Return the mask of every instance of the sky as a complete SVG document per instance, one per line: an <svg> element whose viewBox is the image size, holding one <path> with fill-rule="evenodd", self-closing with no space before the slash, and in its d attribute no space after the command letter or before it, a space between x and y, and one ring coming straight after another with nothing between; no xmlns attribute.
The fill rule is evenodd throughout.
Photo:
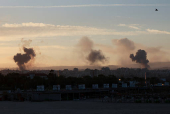
<svg viewBox="0 0 170 114"><path fill-rule="evenodd" d="M0 59L0 67L7 68L18 67L13 58L18 53L24 53L22 49L23 44L22 39L26 41L32 40L28 48L34 48L36 55L33 65L38 67L47 66L72 66L95 65L125 65L135 63L128 57L131 53L135 54L140 49L147 51L147 57L150 63L155 62L169 62L170 54L170 44L169 46L170 38L170 22L169 24L170 16L169 14L170 10L170 0L68 0L4 0L0 0L0 50L1 54ZM93 50L100 50L107 59L106 63L100 61L94 64L90 64L87 60L87 54L82 55L78 46L77 46L84 37L93 42ZM134 45L134 49L128 47L132 45L130 44ZM155 8L159 9L156 13ZM127 45L130 41L131 43Z"/></svg>

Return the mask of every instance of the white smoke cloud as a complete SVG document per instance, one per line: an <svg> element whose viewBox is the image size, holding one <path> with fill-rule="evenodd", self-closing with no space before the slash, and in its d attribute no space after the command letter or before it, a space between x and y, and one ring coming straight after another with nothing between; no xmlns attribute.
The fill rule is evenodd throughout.
<svg viewBox="0 0 170 114"><path fill-rule="evenodd" d="M99 65L99 63L102 63L103 64L108 61L108 58L106 57L105 56L102 52L103 51L94 49L94 44L92 40L91 40L87 37L83 37L79 40L78 45L77 43L75 50L76 48L76 55L77 53L80 59L88 64L93 65Z"/></svg>
<svg viewBox="0 0 170 114"><path fill-rule="evenodd" d="M100 44L96 44L94 45L102 49L103 51L104 52L110 55L111 56L113 56L109 58L114 58L114 60L110 60L110 61L114 61L115 64L123 66L128 66L126 65L132 64L132 62L129 58L129 56L131 53L135 53L134 54L138 51L137 50L141 49L146 51L147 52L147 56L150 62L162 62L169 61L170 52L169 54L166 50L162 49L162 47L150 47L137 43L136 43L131 40L127 38L122 38L120 39L114 39L112 40L113 44L113 46L111 46Z"/></svg>
<svg viewBox="0 0 170 114"><path fill-rule="evenodd" d="M131 50L134 50L135 48L135 43L132 41L126 38L121 38L123 39L113 39L112 41L114 45L116 45L117 48L123 50L129 50L127 51Z"/></svg>

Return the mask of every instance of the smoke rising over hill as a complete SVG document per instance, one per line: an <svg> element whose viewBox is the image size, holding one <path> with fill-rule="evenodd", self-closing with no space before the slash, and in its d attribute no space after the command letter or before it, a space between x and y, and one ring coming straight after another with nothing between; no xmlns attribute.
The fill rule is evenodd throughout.
<svg viewBox="0 0 170 114"><path fill-rule="evenodd" d="M101 50L96 50L92 48L94 48L94 44L93 41L91 41L88 37L85 37L81 38L77 46L78 46L79 52L83 58L84 56L85 58L88 62L89 63L91 64L89 65L98 64L100 61L100 63L104 63L108 60L107 59L104 54L103 54Z"/></svg>
<svg viewBox="0 0 170 114"><path fill-rule="evenodd" d="M31 42L31 40L28 40L28 43L25 39L24 42L22 49L24 52L24 54L18 53L13 57L14 60L17 64L20 70L26 70L28 66L30 66L33 62L36 55L34 49L32 48L27 48L23 46L28 46ZM21 41L23 44L23 39Z"/></svg>
<svg viewBox="0 0 170 114"><path fill-rule="evenodd" d="M110 59L109 62L113 62L114 65L118 65L122 67L131 67L127 65L130 65L132 62L130 58L129 60L129 55L138 51L138 49L142 49L146 51L146 52L150 54L147 57L147 59L152 60L149 62L164 62L169 61L169 60L168 56L170 55L168 51L167 50L163 50L162 47L152 47L144 45L140 43L137 43L130 39L126 38L122 38L118 39L113 39L112 41L113 45L96 44L94 45L96 46L101 49L103 49L101 50L107 54L109 54L113 57L110 57L115 59ZM143 67L146 65L142 66ZM153 69L153 66L152 67Z"/></svg>
<svg viewBox="0 0 170 114"><path fill-rule="evenodd" d="M91 64L93 64L97 62L98 62L98 61L103 63L107 61L107 60L103 54L102 54L101 50L91 50L91 51L88 56L87 58L88 62L89 60Z"/></svg>
<svg viewBox="0 0 170 114"><path fill-rule="evenodd" d="M116 45L117 48L115 48L119 51L123 51L124 50L128 51L136 49L135 48L135 43L127 38L122 38L120 39L113 39L112 41L114 45Z"/></svg>
<svg viewBox="0 0 170 114"><path fill-rule="evenodd" d="M123 66L126 65L130 64L132 62L126 57L130 55L129 54L134 52L136 48L136 46L134 42L127 38L122 38L118 39L113 39L112 42L115 47L114 46L112 54L117 55L117 61L116 59L117 64L119 64Z"/></svg>
<svg viewBox="0 0 170 114"><path fill-rule="evenodd" d="M14 58L14 60L17 64L20 70L26 70L27 66L26 68L27 65L25 64L28 63L32 58L33 60L36 55L33 49L34 48L26 48L24 47L23 49L25 53L25 54L18 53L14 56L13 60Z"/></svg>
<svg viewBox="0 0 170 114"><path fill-rule="evenodd" d="M132 61L136 61L136 63L140 63L142 66L142 67L146 68L150 68L149 64L148 66L149 60L147 58L147 52L146 54L145 50L141 50L141 49L137 51L135 57L134 54L130 54L130 59L131 57Z"/></svg>

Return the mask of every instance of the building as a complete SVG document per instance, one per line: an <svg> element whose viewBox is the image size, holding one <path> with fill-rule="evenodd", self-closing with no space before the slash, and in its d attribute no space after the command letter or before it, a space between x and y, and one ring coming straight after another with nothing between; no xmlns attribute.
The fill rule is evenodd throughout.
<svg viewBox="0 0 170 114"><path fill-rule="evenodd" d="M97 76L98 78L98 70L96 69L94 70L90 70L90 76L92 77Z"/></svg>
<svg viewBox="0 0 170 114"><path fill-rule="evenodd" d="M78 72L78 68L74 68L73 70L74 72Z"/></svg>

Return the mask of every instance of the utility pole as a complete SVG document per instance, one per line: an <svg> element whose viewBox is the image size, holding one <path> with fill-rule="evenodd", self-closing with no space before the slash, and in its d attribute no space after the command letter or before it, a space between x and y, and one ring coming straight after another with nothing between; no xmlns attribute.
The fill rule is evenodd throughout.
<svg viewBox="0 0 170 114"><path fill-rule="evenodd" d="M145 73L145 82L147 88L147 86L146 75L146 71Z"/></svg>

